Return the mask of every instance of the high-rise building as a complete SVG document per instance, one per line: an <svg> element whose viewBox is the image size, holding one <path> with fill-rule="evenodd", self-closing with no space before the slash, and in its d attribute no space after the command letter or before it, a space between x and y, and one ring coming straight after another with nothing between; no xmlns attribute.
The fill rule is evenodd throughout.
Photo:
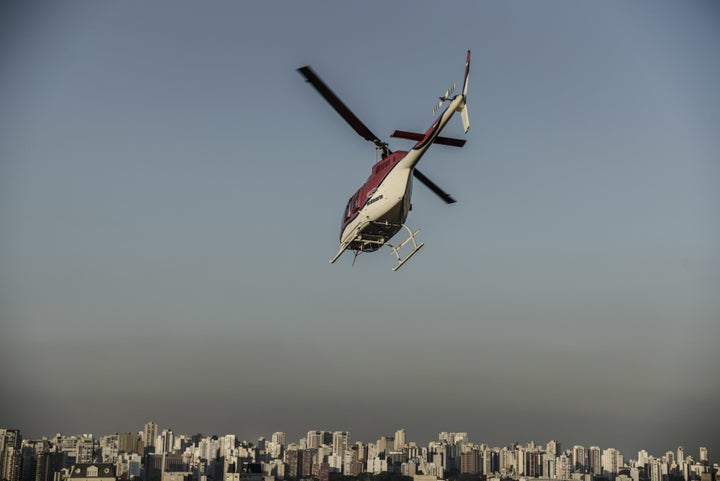
<svg viewBox="0 0 720 481"><path fill-rule="evenodd" d="M498 470L502 476L508 476L512 473L517 473L517 458L514 446L512 449L506 446L499 451L498 456Z"/></svg>
<svg viewBox="0 0 720 481"><path fill-rule="evenodd" d="M499 450L493 450L486 448L483 452L483 474L489 477L490 474L495 473L499 471Z"/></svg>
<svg viewBox="0 0 720 481"><path fill-rule="evenodd" d="M6 444L2 452L0 452L0 478L3 481L20 481L22 456L21 449L16 447L12 444Z"/></svg>
<svg viewBox="0 0 720 481"><path fill-rule="evenodd" d="M323 438L323 431L308 431L306 438L306 449L316 449L322 444Z"/></svg>
<svg viewBox="0 0 720 481"><path fill-rule="evenodd" d="M95 446L94 438L92 434L84 434L78 438L76 445L75 463L80 464L88 464L94 462Z"/></svg>
<svg viewBox="0 0 720 481"><path fill-rule="evenodd" d="M556 473L556 465L557 457L548 455L546 455L544 460L543 467L543 476L550 479L557 478Z"/></svg>
<svg viewBox="0 0 720 481"><path fill-rule="evenodd" d="M401 451L405 447L406 441L406 433L405 429L400 429L395 432L394 443L394 451Z"/></svg>
<svg viewBox="0 0 720 481"><path fill-rule="evenodd" d="M58 433L55 438L56 449L60 452L64 453L64 458L65 467L68 468L72 466L76 461L78 438L77 436L65 436L59 433Z"/></svg>
<svg viewBox="0 0 720 481"><path fill-rule="evenodd" d="M138 434L134 433L119 433L118 436L118 453L138 453L138 442L141 438Z"/></svg>
<svg viewBox="0 0 720 481"><path fill-rule="evenodd" d="M327 445L323 444L318 448L314 454L313 461L314 464L318 464L325 461L329 462L331 468L341 468L342 458L333 454L333 448L331 445ZM331 469L331 472L338 472L333 469ZM334 458L331 462L330 458Z"/></svg>
<svg viewBox="0 0 720 481"><path fill-rule="evenodd" d="M623 456L616 448L608 448L603 451L602 456L602 465L603 473L612 481L616 478L615 477L619 471L619 468L623 466Z"/></svg>
<svg viewBox="0 0 720 481"><path fill-rule="evenodd" d="M332 448L333 453L343 459L345 451L348 449L349 437L349 433L344 431L337 431L333 433Z"/></svg>
<svg viewBox="0 0 720 481"><path fill-rule="evenodd" d="M360 441L359 441L355 443L354 448L357 448L357 460L361 462L363 462L367 460L368 456L369 446Z"/></svg>
<svg viewBox="0 0 720 481"><path fill-rule="evenodd" d="M329 481L329 476L330 468L329 463L325 462L323 462L319 464L318 476L317 477L319 481Z"/></svg>
<svg viewBox="0 0 720 481"><path fill-rule="evenodd" d="M705 447L700 447L699 450L699 460L701 464L708 465L709 461L708 454L708 449Z"/></svg>
<svg viewBox="0 0 720 481"><path fill-rule="evenodd" d="M413 460L409 460L402 464L400 472L402 476L406 476L412 478L414 478L417 474L418 468L417 463Z"/></svg>
<svg viewBox="0 0 720 481"><path fill-rule="evenodd" d="M447 442L449 444L453 444L465 442L468 442L468 436L466 432L441 432L438 436L438 440Z"/></svg>
<svg viewBox="0 0 720 481"><path fill-rule="evenodd" d="M585 448L583 446L575 445L572 450L573 471L575 472L582 473L586 472L587 464L587 457Z"/></svg>
<svg viewBox="0 0 720 481"><path fill-rule="evenodd" d="M119 449L119 441L120 435L116 433L116 434L105 435L100 438L100 449L103 463L116 463L120 450Z"/></svg>
<svg viewBox="0 0 720 481"><path fill-rule="evenodd" d="M663 477L662 468L660 462L656 459L652 459L649 463L649 468L648 475L649 481L662 481Z"/></svg>
<svg viewBox="0 0 720 481"><path fill-rule="evenodd" d="M553 457L557 457L560 454L561 450L561 444L560 442L555 440L550 440L546 445L546 452L549 456Z"/></svg>
<svg viewBox="0 0 720 481"><path fill-rule="evenodd" d="M120 453L118 457L118 461L116 465L116 476L123 480L132 480L132 478L141 476L142 457L136 453L129 454L127 453Z"/></svg>
<svg viewBox="0 0 720 481"><path fill-rule="evenodd" d="M525 469L524 471L525 475L535 478L543 476L543 452L536 448L527 451L525 455Z"/></svg>
<svg viewBox="0 0 720 481"><path fill-rule="evenodd" d="M62 452L53 452L48 450L38 455L37 464L35 474L35 481L52 481L56 478L56 473L60 473L65 464L64 459L66 455Z"/></svg>
<svg viewBox="0 0 720 481"><path fill-rule="evenodd" d="M559 479L571 479L571 471L572 460L567 455L563 453L557 458L556 467L556 477Z"/></svg>
<svg viewBox="0 0 720 481"><path fill-rule="evenodd" d="M602 458L601 449L597 446L590 446L588 453L588 465L591 473L599 476L602 472Z"/></svg>
<svg viewBox="0 0 720 481"><path fill-rule="evenodd" d="M158 424L152 421L145 424L144 428L143 439L146 450L149 448L154 448L156 445L156 441L158 430Z"/></svg>
<svg viewBox="0 0 720 481"><path fill-rule="evenodd" d="M469 437L467 432L457 432L459 433L454 433L454 444L459 445L466 444L470 442Z"/></svg>
<svg viewBox="0 0 720 481"><path fill-rule="evenodd" d="M471 474L475 475L482 474L482 458L479 450L472 449L460 454L460 474Z"/></svg>
<svg viewBox="0 0 720 481"><path fill-rule="evenodd" d="M22 458L21 465L21 481L35 481L38 458L41 454L49 449L49 440L31 440L29 441L23 441L21 448L21 454Z"/></svg>
<svg viewBox="0 0 720 481"><path fill-rule="evenodd" d="M358 446L354 445L345 451L343 462L343 474L346 476L351 476L355 477L359 475L360 472L362 472L362 462L359 461L358 456Z"/></svg>
<svg viewBox="0 0 720 481"><path fill-rule="evenodd" d="M282 432L274 432L271 438L271 442L277 444L275 445L285 446L286 444L286 433Z"/></svg>
<svg viewBox="0 0 720 481"><path fill-rule="evenodd" d="M148 481L158 480L162 479L164 473L182 472L186 472L188 467L185 463L181 454L148 454L145 458L145 479Z"/></svg>
<svg viewBox="0 0 720 481"><path fill-rule="evenodd" d="M441 442L430 442L428 446L428 452L429 458L436 466L440 467L444 470L452 468L449 464L449 446L445 440Z"/></svg>
<svg viewBox="0 0 720 481"><path fill-rule="evenodd" d="M304 478L308 478L312 476L313 458L316 450L310 449L305 449L298 453L301 460L299 464L299 477Z"/></svg>
<svg viewBox="0 0 720 481"><path fill-rule="evenodd" d="M385 453L389 452L394 449L394 438L389 436L381 436L377 443L377 449L378 453Z"/></svg>
<svg viewBox="0 0 720 481"><path fill-rule="evenodd" d="M174 443L174 432L170 429L164 429L161 434L156 437L155 448L155 453L161 454L164 453L170 453L173 451Z"/></svg>
<svg viewBox="0 0 720 481"><path fill-rule="evenodd" d="M21 473L22 453L21 449L22 443L22 438L19 430L13 429L0 429L0 480L19 481L20 471Z"/></svg>
<svg viewBox="0 0 720 481"><path fill-rule="evenodd" d="M236 437L234 434L228 434L218 439L219 447L219 455L227 459L235 455ZM264 446L260 447L260 441L257 445L258 450L264 449Z"/></svg>
<svg viewBox="0 0 720 481"><path fill-rule="evenodd" d="M300 474L300 469L299 471L301 460L296 445L290 445L284 454L285 458L284 462L287 464L286 477L293 479L298 479Z"/></svg>
<svg viewBox="0 0 720 481"><path fill-rule="evenodd" d="M388 470L388 462L384 458L377 457L367 459L367 466L366 471L370 473L377 474L384 472Z"/></svg>
<svg viewBox="0 0 720 481"><path fill-rule="evenodd" d="M267 445L267 451L271 458L277 459L281 458L283 454L286 441L286 434L283 432L274 432L271 437L271 441Z"/></svg>
<svg viewBox="0 0 720 481"><path fill-rule="evenodd" d="M520 446L515 446L516 460L516 469L517 474L522 475L526 474L525 470L526 466L525 459L525 453L526 451L524 447Z"/></svg>
<svg viewBox="0 0 720 481"><path fill-rule="evenodd" d="M22 437L19 430L15 429L0 429L0 452L8 447L13 447L19 450L22 444Z"/></svg>

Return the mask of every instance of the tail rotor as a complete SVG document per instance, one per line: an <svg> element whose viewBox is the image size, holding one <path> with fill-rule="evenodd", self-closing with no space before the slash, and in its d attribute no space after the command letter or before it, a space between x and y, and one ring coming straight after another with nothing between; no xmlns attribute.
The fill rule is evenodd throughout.
<svg viewBox="0 0 720 481"><path fill-rule="evenodd" d="M440 101L434 108L433 111L433 115L435 115L445 101L449 100L449 96L453 94L456 88L456 87L455 83L453 83L450 88L446 90L443 96L439 97Z"/></svg>

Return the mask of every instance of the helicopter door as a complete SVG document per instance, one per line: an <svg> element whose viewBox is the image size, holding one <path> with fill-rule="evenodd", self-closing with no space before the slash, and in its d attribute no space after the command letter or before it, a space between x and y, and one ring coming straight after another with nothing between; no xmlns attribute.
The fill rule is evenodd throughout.
<svg viewBox="0 0 720 481"><path fill-rule="evenodd" d="M344 218L346 221L349 217L350 218L352 210L352 197L351 197L348 202L344 213Z"/></svg>
<svg viewBox="0 0 720 481"><path fill-rule="evenodd" d="M354 213L357 209L358 205L359 190L350 198L347 204L345 212L345 219L349 219Z"/></svg>

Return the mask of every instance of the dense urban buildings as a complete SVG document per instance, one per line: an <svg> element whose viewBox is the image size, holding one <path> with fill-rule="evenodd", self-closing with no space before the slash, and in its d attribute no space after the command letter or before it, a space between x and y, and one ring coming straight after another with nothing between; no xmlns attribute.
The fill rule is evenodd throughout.
<svg viewBox="0 0 720 481"><path fill-rule="evenodd" d="M160 430L156 422L149 422L137 432L107 434L98 438L91 434L69 435L58 434L40 439L23 439L19 429L0 429L0 481L244 481L309 480L326 481L343 479L429 481L449 479L497 481L526 479L590 481L716 481L717 464L710 464L708 450L702 446L696 456L680 446L657 457L642 449L635 459L628 459L618 449L578 446L564 450L559 440L552 440L543 445L532 442L499 447L471 441L467 433L441 432L436 440L423 447L408 440L404 429L399 429L391 436L382 436L374 442L351 441L349 432L312 430L296 442L288 442L285 432L272 433L269 441L262 437L254 442L240 441L232 434L210 436L178 434L167 428Z"/></svg>

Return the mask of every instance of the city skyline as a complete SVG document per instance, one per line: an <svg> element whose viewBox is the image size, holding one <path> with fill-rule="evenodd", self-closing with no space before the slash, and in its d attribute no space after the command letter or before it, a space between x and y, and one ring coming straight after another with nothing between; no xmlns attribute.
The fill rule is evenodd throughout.
<svg viewBox="0 0 720 481"><path fill-rule="evenodd" d="M373 441L355 440L348 431L309 430L296 441L280 430L255 441L240 440L235 434L213 435L179 433L148 420L140 431L104 434L98 437L89 433L73 435L59 433L40 439L28 439L19 430L0 428L0 475L4 481L251 481L307 480L326 481L344 479L411 481L440 481L444 480L489 481L537 479L587 481L715 481L720 464L715 463L707 448L701 446L695 454L681 444L658 455L643 449L638 451L636 457L612 447L565 445L562 440L552 439L544 443L531 441L500 446L473 439L467 432L441 432L425 445L418 443L402 427Z"/></svg>
<svg viewBox="0 0 720 481"><path fill-rule="evenodd" d="M605 446L592 442L580 444L555 438L548 438L544 440L532 439L518 439L503 443L494 443L489 440L480 439L465 431L442 431L435 433L435 438L421 439L407 434L407 427L402 427L393 429L389 428L384 432L369 438L360 438L352 435L352 431L345 431L334 429L310 429L300 433L288 433L284 431L265 432L249 437L238 436L236 432L220 431L210 433L199 430L184 431L174 429L170 426L165 426L152 420L143 425L142 429L99 433L86 431L45 433L40 435L33 433L26 438L30 440L51 439L55 436L84 436L89 435L96 439L116 434L132 434L147 438L149 431L152 439L158 438L166 432L170 432L177 437L189 437L199 435L206 437L216 436L218 438L229 435L237 437L238 442L255 444L258 440L263 439L267 442L275 435L281 434L286 441L285 445L300 444L312 433L332 435L339 433L345 434L349 443L372 443L383 438L394 440L401 430L405 439L402 444L411 443L420 446L425 446L442 438L446 434L461 434L467 436L467 442L474 444L483 444L493 448L508 447L512 445L525 446L532 445L541 447L556 443L560 448L560 452L569 452L579 447L585 448L598 447L602 450L609 449L616 449L627 459L636 461L638 453L645 452L645 455L659 459L671 451L682 449L686 455L699 462L703 452L711 464L718 464L720 460L705 444L687 444L679 443L673 446L667 446L656 451L641 447L635 450L616 448L623 443ZM25 431L12 426L3 426L2 429L17 429L20 433ZM320 444L329 444L335 448L334 440L330 443L321 442ZM148 425L154 425L154 430L148 431ZM398 444L393 444L395 451Z"/></svg>
<svg viewBox="0 0 720 481"><path fill-rule="evenodd" d="M634 452L626 452L611 446L599 446L595 444L580 445L571 443L565 444L563 440L553 439L537 442L537 440L517 441L500 445L473 438L470 433L462 431L439 431L434 438L423 443L407 435L406 428L389 429L387 434L382 434L371 440L353 438L350 432L326 429L311 429L295 438L282 431L277 431L251 439L239 438L235 433L223 432L213 433L191 432L179 432L150 420L140 430L129 430L112 433L55 433L51 435L23 437L23 441L32 441L65 437L100 441L104 438L121 434L128 434L136 436L144 441L144 445L154 447L157 453L177 451L175 446L178 440L200 437L218 439L231 436L236 443L254 445L258 442L276 443L275 438L283 441L276 441L283 446L298 446L304 449L314 449L324 446L332 447L332 452L342 451L357 443L369 445L379 442L388 442L380 451L401 451L409 446L426 446L439 441L451 444L458 442L468 445L483 445L491 449L499 449L513 447L554 451L556 455L571 454L574 459L579 458L585 460L585 470L592 464L591 451L596 448L602 451L615 450L626 460L632 462L641 462L645 458L662 459L671 454L675 463L680 456L683 462L687 459L692 459L695 463L708 462L710 466L719 465L706 446L699 446L694 450L685 445L677 444L657 453L641 448ZM22 430L5 427L0 428L3 434L7 431L16 431L22 435ZM163 440L167 439L176 440L168 444ZM342 444L337 443L339 438L344 440Z"/></svg>

